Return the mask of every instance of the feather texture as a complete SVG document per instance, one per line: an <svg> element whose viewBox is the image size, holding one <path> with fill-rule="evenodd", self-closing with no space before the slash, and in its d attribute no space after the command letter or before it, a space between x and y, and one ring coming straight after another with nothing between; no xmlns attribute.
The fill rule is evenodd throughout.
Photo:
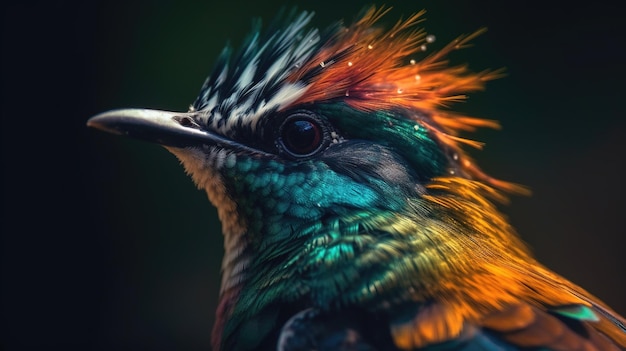
<svg viewBox="0 0 626 351"><path fill-rule="evenodd" d="M423 19L423 11L386 28L379 23L389 8L370 8L351 25L334 24L324 35L310 25L312 13L285 13L265 34L258 23L241 51L233 57L231 48L225 49L188 113L136 110L113 111L94 118L92 124L105 130L160 142L179 158L190 176L216 206L223 226L225 250L219 307L212 340L215 351L287 350L617 350L626 348L626 321L596 297L537 262L496 205L508 201L507 193L528 193L527 188L487 176L468 155L464 147L481 147L481 143L463 135L481 127L498 128L498 122L456 113L449 107L501 75L500 70L473 72L466 65L450 66L446 57L454 50L465 48L482 30L463 36L417 60L422 47L433 40L418 25Z"/></svg>

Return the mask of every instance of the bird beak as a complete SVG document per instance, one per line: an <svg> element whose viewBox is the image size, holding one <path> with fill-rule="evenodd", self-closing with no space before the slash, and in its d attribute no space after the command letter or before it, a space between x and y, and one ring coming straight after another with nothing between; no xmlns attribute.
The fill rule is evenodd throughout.
<svg viewBox="0 0 626 351"><path fill-rule="evenodd" d="M118 135L123 135L147 141L161 144L165 146L182 147L204 144L215 145L226 145L234 143L219 135L206 131L196 122L194 113L183 113L146 109L121 109L105 112L88 119L87 126L95 128Z"/></svg>

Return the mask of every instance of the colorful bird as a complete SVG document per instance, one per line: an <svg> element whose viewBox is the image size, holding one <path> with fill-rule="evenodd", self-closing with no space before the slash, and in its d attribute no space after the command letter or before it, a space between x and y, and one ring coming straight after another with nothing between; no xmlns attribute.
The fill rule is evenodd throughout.
<svg viewBox="0 0 626 351"><path fill-rule="evenodd" d="M88 126L161 144L178 157L198 187L206 191L221 219L225 246L220 297L212 336L213 350L541 350L618 350L626 348L626 321L592 295L537 262L495 204L507 200L507 193L525 193L525 187L491 178L466 154L465 147L481 147L480 143L460 135L480 127L498 128L498 122L463 115L448 108L502 73L498 71L471 72L467 66L449 66L448 53L466 47L480 31L457 39L435 52L422 52L434 39L418 26L424 14L420 12L387 28L379 24L388 8L368 8L352 25L337 24L322 32L310 25L312 13L291 11L282 15L267 32L257 26L236 56L227 46L188 112L129 109L108 111L89 119Z"/></svg>

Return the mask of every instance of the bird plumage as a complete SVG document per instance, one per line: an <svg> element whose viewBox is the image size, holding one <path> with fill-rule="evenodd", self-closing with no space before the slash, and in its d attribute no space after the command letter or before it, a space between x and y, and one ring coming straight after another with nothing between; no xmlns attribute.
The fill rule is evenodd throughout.
<svg viewBox="0 0 626 351"><path fill-rule="evenodd" d="M551 350L625 349L626 343L625 320L582 289L537 262L494 203L506 201L506 192L524 193L526 188L486 176L464 150L465 146L481 147L479 143L459 135L480 127L498 127L498 122L462 115L447 107L483 87L485 82L500 76L500 71L471 72L467 66L449 66L446 57L451 51L465 47L477 33L459 38L433 53L420 51L433 40L417 24L422 20L422 11L385 29L378 23L388 9L369 8L351 25L336 24L323 33L310 25L312 13L288 13L263 35L257 25L241 51L233 57L231 48L225 49L188 113L141 110L110 111L90 119L90 126L159 142L177 156L198 187L206 191L222 222L225 247L222 284L213 341L214 350L409 350L413 349L480 350L539 348Z"/></svg>

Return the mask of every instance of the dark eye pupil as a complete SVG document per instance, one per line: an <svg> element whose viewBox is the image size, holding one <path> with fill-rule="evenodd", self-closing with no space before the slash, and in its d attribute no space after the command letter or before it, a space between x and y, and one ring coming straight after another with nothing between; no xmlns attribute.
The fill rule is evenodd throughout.
<svg viewBox="0 0 626 351"><path fill-rule="evenodd" d="M322 141L322 132L319 126L311 121L307 120L293 120L287 122L282 131L282 138L284 146L291 152L297 155L306 155L316 150L320 145Z"/></svg>

